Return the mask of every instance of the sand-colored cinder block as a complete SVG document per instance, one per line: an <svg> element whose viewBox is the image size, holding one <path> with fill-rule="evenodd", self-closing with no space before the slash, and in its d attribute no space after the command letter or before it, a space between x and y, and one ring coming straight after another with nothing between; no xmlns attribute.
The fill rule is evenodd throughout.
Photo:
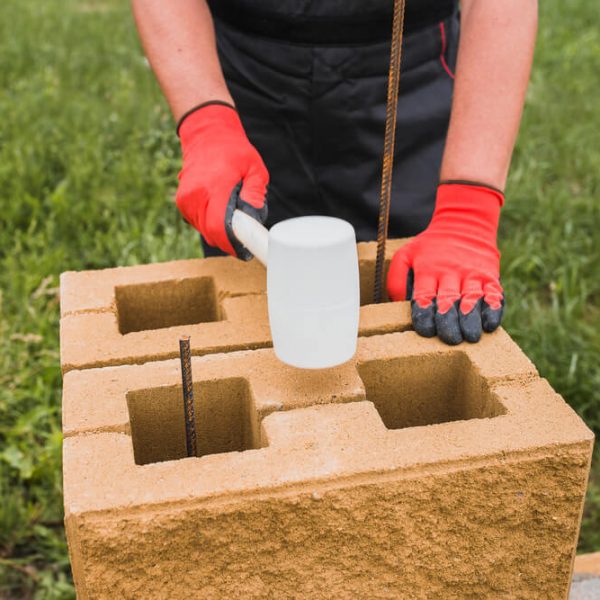
<svg viewBox="0 0 600 600"><path fill-rule="evenodd" d="M64 273L61 277L61 363L63 371L123 364L135 364L177 357L178 353L178 340L183 333L191 335L192 353L198 355L268 347L272 345L268 321L265 269L255 260L246 263L230 257L218 257L93 271ZM360 335L374 335L410 329L410 312L408 303L369 305L373 284L376 247L374 243L358 244L361 285L361 312ZM386 248L388 263L395 250L406 240L390 240Z"/></svg>
<svg viewBox="0 0 600 600"><path fill-rule="evenodd" d="M79 598L544 598L567 598L594 435L553 390L502 329L476 344L453 347L406 332L361 338L355 360L331 370L301 371L278 363L270 349L193 357L199 456L186 459L180 373L177 360L67 372L63 400L65 516L73 569Z"/></svg>

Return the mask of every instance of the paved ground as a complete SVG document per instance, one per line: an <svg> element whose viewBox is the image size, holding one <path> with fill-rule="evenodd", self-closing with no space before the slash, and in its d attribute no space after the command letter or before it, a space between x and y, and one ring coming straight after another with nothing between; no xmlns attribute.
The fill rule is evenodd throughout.
<svg viewBox="0 0 600 600"><path fill-rule="evenodd" d="M574 574L569 600L600 600L600 576L583 574Z"/></svg>

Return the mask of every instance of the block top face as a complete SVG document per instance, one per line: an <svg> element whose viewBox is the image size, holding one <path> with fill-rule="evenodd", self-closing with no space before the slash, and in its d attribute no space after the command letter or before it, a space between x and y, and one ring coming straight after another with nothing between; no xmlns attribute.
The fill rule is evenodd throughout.
<svg viewBox="0 0 600 600"><path fill-rule="evenodd" d="M246 262L230 257L211 257L207 258L183 260L89 271L65 272L61 274L61 317L74 313L105 312L114 311L117 303L116 290L131 286L159 284L159 289L165 289L165 283L192 280L203 278L212 279L220 296L232 297L251 294L261 294L266 292L266 270L256 259ZM361 268L361 292L364 287L365 297L362 303L367 305L368 279L373 278L376 247L374 242L357 244ZM396 250L407 242L407 238L400 240L389 240L386 249L386 260L390 260Z"/></svg>
<svg viewBox="0 0 600 600"><path fill-rule="evenodd" d="M61 362L63 371L123 364L135 364L172 358L178 356L178 339L183 334L191 335L192 353L196 355L270 347L272 343L267 312L265 269L256 261L244 262L231 257L218 257L82 272L62 273L61 280ZM372 335L406 330L411 327L409 303L369 304L373 285L375 254L375 243L358 244L362 303L359 335ZM395 240L387 244L387 261L405 240Z"/></svg>
<svg viewBox="0 0 600 600"><path fill-rule="evenodd" d="M193 358L194 386L200 457L185 458L181 381L178 360L67 373L63 395L65 499L67 513L103 511L108 509L191 501L229 503L249 494L296 489L310 491L323 486L343 486L349 481L373 481L383 477L410 477L428 468L447 470L508 460L511 455L535 454L560 445L591 445L592 434L577 416L549 386L502 329L476 344L453 347L406 332L360 339L356 359L333 369L318 371L297 370L279 363L270 349Z"/></svg>
<svg viewBox="0 0 600 600"><path fill-rule="evenodd" d="M256 261L245 262L229 257L212 257L204 259L194 259L125 267L119 267L93 271L67 272L61 274L61 317L74 313L111 312L116 310L118 301L117 290L123 291L129 287L156 285L158 293L167 294L167 284L202 279L212 281L220 295L231 297L249 294L264 293L266 289L266 277L264 268ZM153 290L149 289L141 292L150 302Z"/></svg>

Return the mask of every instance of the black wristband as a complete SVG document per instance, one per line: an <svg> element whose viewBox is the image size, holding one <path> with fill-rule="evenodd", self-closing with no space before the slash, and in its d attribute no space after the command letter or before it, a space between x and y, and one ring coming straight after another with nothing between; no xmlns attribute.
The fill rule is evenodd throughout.
<svg viewBox="0 0 600 600"><path fill-rule="evenodd" d="M466 185L486 188L499 193L504 196L504 191L501 190L491 185L479 182L464 180L444 180L439 182L439 185Z"/></svg>
<svg viewBox="0 0 600 600"><path fill-rule="evenodd" d="M214 105L220 105L228 107L232 109L237 112L236 107L232 104L224 101L218 100L214 100L210 101L207 101L193 107L189 110L185 112L179 120L177 124L176 132L178 136L181 127L185 119L193 113L207 106Z"/></svg>

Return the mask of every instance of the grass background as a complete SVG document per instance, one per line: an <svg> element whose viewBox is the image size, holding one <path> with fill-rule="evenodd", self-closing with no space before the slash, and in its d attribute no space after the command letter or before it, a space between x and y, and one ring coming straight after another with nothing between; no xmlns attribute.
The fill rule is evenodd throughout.
<svg viewBox="0 0 600 600"><path fill-rule="evenodd" d="M196 236L183 225L172 204L180 155L171 119L141 52L126 1L1 0L0 13L0 598L71 598L73 594L62 521L58 278L60 271L142 263L195 256L199 250ZM600 434L600 215L598 200L600 161L598 94L600 90L600 41L596 0L546 0L540 3L540 29L532 81L508 188L501 230L502 270L509 303L505 325L541 371L593 429ZM597 452L589 488L579 550L600 549L600 456Z"/></svg>

